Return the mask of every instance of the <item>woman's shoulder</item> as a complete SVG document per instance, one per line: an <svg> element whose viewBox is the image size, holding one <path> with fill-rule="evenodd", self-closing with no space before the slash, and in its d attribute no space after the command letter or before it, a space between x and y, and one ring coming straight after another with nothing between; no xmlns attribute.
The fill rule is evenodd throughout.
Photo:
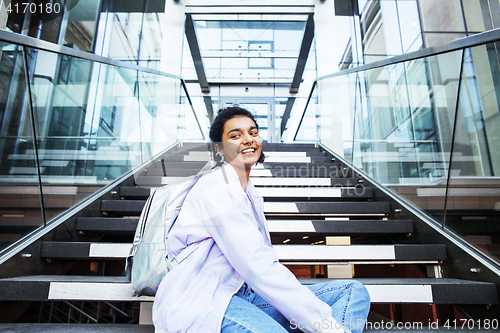
<svg viewBox="0 0 500 333"><path fill-rule="evenodd" d="M244 192L235 171L233 170L231 166L227 166L223 167L219 167L210 172L203 175L193 187L189 194L190 199L200 199L219 202L244 195Z"/></svg>

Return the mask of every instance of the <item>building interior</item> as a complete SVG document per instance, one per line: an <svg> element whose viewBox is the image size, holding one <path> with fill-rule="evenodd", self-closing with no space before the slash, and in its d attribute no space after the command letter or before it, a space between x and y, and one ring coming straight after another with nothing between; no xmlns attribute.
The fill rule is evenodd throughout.
<svg viewBox="0 0 500 333"><path fill-rule="evenodd" d="M157 188L192 174L182 172L183 162L207 159L210 126L219 109L236 104L254 113L271 159L262 168L275 168L294 147L302 149L314 160L339 163L325 178L360 178L352 189L367 187L374 196L360 198L368 203L388 201L391 209L382 213L353 213L349 221L413 220L413 231L385 235L378 232L333 233L334 241L325 231L315 236L275 232L272 241L281 246L305 244L322 247L330 241L343 246L420 244L444 246L446 258L419 259L415 252L394 260L352 258L348 260L311 258L307 265L298 265L299 259L284 260L298 278L408 279L412 278L455 279L433 291L435 301L385 300L374 291L385 282L373 283L371 323L438 322L460 321L496 325L500 316L500 76L500 0L28 0L2 0L0 7L0 261L0 324L57 323L151 324L146 318L153 302L124 298L73 299L19 296L7 290L37 288L47 276L123 276L125 260L43 255L49 241L131 243L131 235L80 230L76 226L78 217L117 216L128 218L137 213L96 212L98 207L115 194L117 186ZM346 220L347 213L312 211L296 219ZM460 298L436 301L442 293L470 297L470 303ZM284 221L292 215L266 212L266 218ZM161 174L153 181L147 170L160 163ZM268 194L264 202L282 201L287 195ZM307 200L330 202L329 196L311 194ZM313 162L306 162L303 170L315 172ZM189 160L195 149L206 157ZM293 202L307 201L299 195L290 196ZM404 250L434 254L432 249ZM321 187L305 181L303 188ZM142 195L131 195L131 200L144 199ZM175 153L187 155L177 161Z"/></svg>

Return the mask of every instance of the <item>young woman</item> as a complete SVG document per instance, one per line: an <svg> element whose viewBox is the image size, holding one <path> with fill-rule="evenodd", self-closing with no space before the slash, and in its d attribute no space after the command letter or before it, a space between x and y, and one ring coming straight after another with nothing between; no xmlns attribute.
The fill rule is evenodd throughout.
<svg viewBox="0 0 500 333"><path fill-rule="evenodd" d="M221 167L201 177L186 198L175 224L169 234L168 241L169 256L177 256L188 244L199 243L198 248L176 267L165 276L158 289L153 309L153 320L157 332L198 332L202 333L217 332L229 333L238 332L274 333L287 332L362 332L369 309L369 295L363 285L353 280L340 280L304 287L287 268L278 262L278 258L272 247L266 220L263 211L263 199L256 191L249 178L251 167L264 159L257 123L251 113L239 107L230 107L220 110L209 131L215 159Z"/></svg>

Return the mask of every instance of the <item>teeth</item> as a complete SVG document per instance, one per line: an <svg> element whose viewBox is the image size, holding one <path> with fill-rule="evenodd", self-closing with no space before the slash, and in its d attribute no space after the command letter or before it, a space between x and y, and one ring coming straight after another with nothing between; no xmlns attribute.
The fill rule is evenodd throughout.
<svg viewBox="0 0 500 333"><path fill-rule="evenodd" d="M250 149L246 149L242 151L240 152L242 153L253 152L256 150L252 148L248 148Z"/></svg>

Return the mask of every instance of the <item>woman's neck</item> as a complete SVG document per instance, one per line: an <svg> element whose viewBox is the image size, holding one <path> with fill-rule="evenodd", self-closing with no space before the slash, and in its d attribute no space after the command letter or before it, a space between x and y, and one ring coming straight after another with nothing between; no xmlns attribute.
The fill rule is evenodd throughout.
<svg viewBox="0 0 500 333"><path fill-rule="evenodd" d="M242 187L245 191L247 185L249 181L249 177L251 169L251 167L247 169L248 168L242 169L240 168L231 164L230 164L234 169L236 172L240 181Z"/></svg>

